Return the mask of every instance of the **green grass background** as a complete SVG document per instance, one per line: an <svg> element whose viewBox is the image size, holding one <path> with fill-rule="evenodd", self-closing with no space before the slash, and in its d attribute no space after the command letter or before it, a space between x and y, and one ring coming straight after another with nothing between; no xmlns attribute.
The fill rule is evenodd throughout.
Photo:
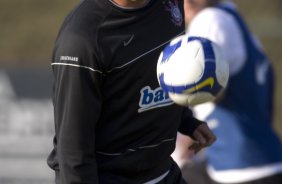
<svg viewBox="0 0 282 184"><path fill-rule="evenodd" d="M0 68L30 66L44 66L49 67L53 45L56 36L59 28L65 16L79 0L0 0L0 21L1 25L0 32ZM261 40L265 48L275 67L277 77L275 99L275 128L282 138L282 85L282 64L281 60L282 56L282 49L281 45L282 39L282 13L281 9L282 5L282 0L234 0L237 4L241 12L246 19L251 29Z"/></svg>

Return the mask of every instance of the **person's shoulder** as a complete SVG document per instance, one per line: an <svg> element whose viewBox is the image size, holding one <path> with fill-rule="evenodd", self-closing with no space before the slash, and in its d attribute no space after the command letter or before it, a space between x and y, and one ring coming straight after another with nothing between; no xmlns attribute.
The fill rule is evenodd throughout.
<svg viewBox="0 0 282 184"><path fill-rule="evenodd" d="M74 32L89 31L93 32L93 29L98 29L102 22L103 22L104 18L107 14L106 7L99 4L100 3L94 3L97 1L88 1L84 0L79 3L67 16L64 22L64 26L69 28L67 29L71 29L76 31Z"/></svg>
<svg viewBox="0 0 282 184"><path fill-rule="evenodd" d="M95 42L98 36L97 33L103 22L104 18L106 12L104 11L102 7L100 7L91 1L87 1L85 0L81 2L75 7L73 9L66 17L62 25L59 33L57 38L62 41L59 43L65 42L69 42L70 40L74 41L78 41L81 43Z"/></svg>
<svg viewBox="0 0 282 184"><path fill-rule="evenodd" d="M228 21L233 20L233 16L231 15L229 11L227 11L228 9L234 12L237 12L238 10L236 4L231 1L224 1L213 7L208 7L202 10L198 15L200 17L202 17L212 19L215 21Z"/></svg>
<svg viewBox="0 0 282 184"><path fill-rule="evenodd" d="M209 7L202 10L202 11L198 13L198 14L195 18L195 20L199 19L200 20L207 20L215 22L218 22L225 21L230 18L230 15L226 12L219 8L215 7Z"/></svg>
<svg viewBox="0 0 282 184"><path fill-rule="evenodd" d="M207 31L211 29L220 29L227 28L230 26L235 24L234 19L232 16L225 11L217 7L209 7L204 9L197 14L193 20L190 25L190 30L194 30L195 31L205 29Z"/></svg>
<svg viewBox="0 0 282 184"><path fill-rule="evenodd" d="M217 8L211 7L209 7L202 10L198 13L197 14L190 23L189 26L189 31L192 32L196 33L199 31L203 32L207 32L211 29L209 28L213 28L217 25L220 24L223 14L223 12Z"/></svg>

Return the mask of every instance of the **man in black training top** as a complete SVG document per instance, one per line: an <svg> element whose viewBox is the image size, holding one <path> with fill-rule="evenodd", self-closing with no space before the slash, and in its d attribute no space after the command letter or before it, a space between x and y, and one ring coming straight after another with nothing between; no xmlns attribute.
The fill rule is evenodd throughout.
<svg viewBox="0 0 282 184"><path fill-rule="evenodd" d="M209 145L215 141L215 137L204 123L193 118L189 109L175 105L159 87L156 75L156 68L158 57L164 46L173 38L184 33L183 0L84 0L68 15L64 22L57 38L53 53L52 66L54 77L54 91L53 95L55 124L54 148L48 159L48 164L56 173L56 184L157 184L183 184L181 172L170 156L174 149L177 130L194 138L197 143L194 148L199 149Z"/></svg>

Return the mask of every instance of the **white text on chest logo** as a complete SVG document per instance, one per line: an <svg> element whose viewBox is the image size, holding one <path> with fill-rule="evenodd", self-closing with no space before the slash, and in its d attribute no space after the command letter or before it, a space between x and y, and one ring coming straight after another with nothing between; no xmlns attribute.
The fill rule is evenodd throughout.
<svg viewBox="0 0 282 184"><path fill-rule="evenodd" d="M78 57L68 56L60 56L60 60L63 61L71 61L78 62Z"/></svg>
<svg viewBox="0 0 282 184"><path fill-rule="evenodd" d="M139 107L140 107L138 110L139 113L152 109L161 107L166 106L172 105L173 103L172 101L164 91L159 87L153 90L148 86L146 86L140 90L141 95L139 103Z"/></svg>

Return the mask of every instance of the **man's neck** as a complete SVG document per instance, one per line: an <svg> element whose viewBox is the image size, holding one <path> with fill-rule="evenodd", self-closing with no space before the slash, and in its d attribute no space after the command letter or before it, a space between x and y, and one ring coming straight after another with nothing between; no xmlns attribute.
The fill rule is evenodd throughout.
<svg viewBox="0 0 282 184"><path fill-rule="evenodd" d="M122 7L127 8L135 8L142 7L150 0L112 0L113 2Z"/></svg>

